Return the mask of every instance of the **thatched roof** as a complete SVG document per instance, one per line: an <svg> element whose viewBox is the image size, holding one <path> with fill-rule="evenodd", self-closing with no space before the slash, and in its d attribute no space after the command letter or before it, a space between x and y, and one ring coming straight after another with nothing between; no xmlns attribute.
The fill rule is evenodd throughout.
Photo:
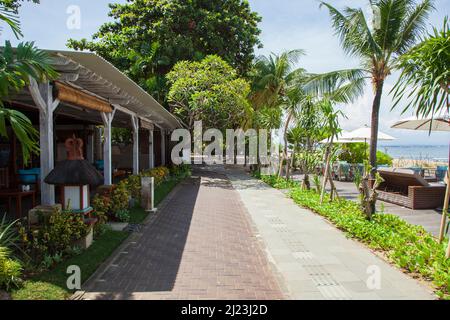
<svg viewBox="0 0 450 320"><path fill-rule="evenodd" d="M103 176L98 172L94 166L90 164L87 160L63 160L65 161L58 162L55 167L47 176L44 181L49 184L58 185L86 185L97 186L103 184Z"/></svg>

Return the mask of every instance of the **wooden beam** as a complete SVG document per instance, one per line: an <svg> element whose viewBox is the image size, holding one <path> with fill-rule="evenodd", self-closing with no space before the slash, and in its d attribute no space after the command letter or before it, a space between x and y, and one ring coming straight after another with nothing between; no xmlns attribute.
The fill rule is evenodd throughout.
<svg viewBox="0 0 450 320"><path fill-rule="evenodd" d="M57 90L57 98L62 101L76 105L82 107L94 110L104 112L112 112L112 108L110 104L96 97L87 94L70 86L64 84L59 82L55 82Z"/></svg>

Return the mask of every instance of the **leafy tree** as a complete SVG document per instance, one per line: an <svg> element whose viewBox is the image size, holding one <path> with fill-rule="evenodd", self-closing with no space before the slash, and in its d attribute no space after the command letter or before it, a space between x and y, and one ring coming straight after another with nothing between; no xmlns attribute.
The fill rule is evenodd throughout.
<svg viewBox="0 0 450 320"><path fill-rule="evenodd" d="M324 1L320 4L328 9L332 20L333 26L344 50L348 54L359 58L361 62L361 69L332 72L324 78L335 79L342 75L351 82L362 84L364 79L371 79L375 96L372 104L370 154L370 164L372 168L376 168L377 162L376 152L377 148L379 116L381 99L385 80L395 68L399 56L403 54L414 45L418 37L425 30L425 23L429 13L433 8L432 0L424 0L418 4L416 0L370 0L368 4L372 6L374 14L373 23L369 22L362 9L346 7L342 12ZM331 81L327 83L322 81L323 85L316 88L329 90L335 83Z"/></svg>
<svg viewBox="0 0 450 320"><path fill-rule="evenodd" d="M6 121L8 121L21 144L23 153L24 160L28 161L31 152L38 152L39 148L36 142L38 135L31 122L26 116L17 110L6 108L4 104L12 94L16 93L23 89L29 82L30 77L38 81L54 78L58 74L50 67L50 58L45 52L36 48L32 42L20 43L17 48L13 49L10 42L6 41L4 47L0 49L0 135L6 137L7 135ZM21 34L17 16L10 9L16 2L10 2L8 7L0 7L0 20L7 22L18 37Z"/></svg>
<svg viewBox="0 0 450 320"><path fill-rule="evenodd" d="M199 62L182 61L176 64L171 72L167 73L167 79L171 86L168 96L168 101L174 112L181 117L191 130L195 121L202 120L205 127L224 129L240 127L242 120L249 111L250 107L247 97L250 92L250 85L246 80L239 78L238 74L231 66L218 56L214 55L209 55Z"/></svg>
<svg viewBox="0 0 450 320"><path fill-rule="evenodd" d="M247 1L243 0L193 0L189 1L181 0L131 0L124 4L110 4L111 10L109 14L115 21L102 25L91 41L85 39L79 40L69 40L68 46L77 50L88 49L96 52L114 64L161 101L165 98L165 75L178 61L191 60L199 61L207 55L215 54L220 56L242 75L248 71L254 58L254 46L261 46L258 37L260 31L257 24L262 20L256 13L252 12Z"/></svg>
<svg viewBox="0 0 450 320"><path fill-rule="evenodd" d="M403 98L409 99L404 111L411 108L415 110L417 115L425 117L432 116L439 112L449 108L450 94L450 26L446 17L441 31L434 27L434 34L429 34L427 38L400 57L398 66L402 71L401 75L396 85L392 91L397 99L395 105Z"/></svg>

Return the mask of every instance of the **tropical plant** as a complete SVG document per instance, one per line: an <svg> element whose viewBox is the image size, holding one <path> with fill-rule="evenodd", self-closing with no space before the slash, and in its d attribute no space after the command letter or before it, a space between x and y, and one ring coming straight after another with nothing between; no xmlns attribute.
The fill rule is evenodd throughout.
<svg viewBox="0 0 450 320"><path fill-rule="evenodd" d="M97 53L114 64L160 101L164 101L168 89L166 83L165 76L178 61L198 61L209 55L218 55L233 67L241 75L245 75L250 68L254 57L254 48L260 46L258 38L260 32L258 25L261 19L258 14L252 11L248 2L243 0L217 0L213 1L195 0L191 1L179 0L131 0L123 4L111 4L109 14L115 21L103 24L93 36L93 41L83 40L69 40L68 46L77 50L89 49Z"/></svg>
<svg viewBox="0 0 450 320"><path fill-rule="evenodd" d="M339 117L345 116L342 111L338 110L334 110L332 102L326 99L320 102L320 106L325 120L322 127L323 134L328 137L329 141L326 147L325 156L325 171L324 175L323 184L321 188L321 195L320 200L322 203L325 195L325 189L328 181L330 182L331 188L331 194L337 193L333 180L331 176L331 170L330 166L333 148L333 144L338 135L341 131L339 123Z"/></svg>
<svg viewBox="0 0 450 320"><path fill-rule="evenodd" d="M10 258L10 252L7 248L0 246L0 289L6 289L8 292L12 286L17 286L20 282L20 277L22 273L22 268L21 264L17 261Z"/></svg>
<svg viewBox="0 0 450 320"><path fill-rule="evenodd" d="M36 143L38 135L31 122L24 114L16 110L5 107L4 102L8 100L10 96L22 90L29 82L31 78L39 82L45 80L55 78L58 74L50 67L50 59L47 53L36 48L33 42L20 43L16 48L12 48L10 41L6 41L4 47L0 49L0 135L7 138L7 131L6 122L8 121L21 144L24 161L27 162L31 153L38 153L39 149ZM5 21L11 28L17 37L21 36L20 27L17 16L12 12L10 8L17 8L17 2L10 1L6 7L0 7L0 20Z"/></svg>
<svg viewBox="0 0 450 320"><path fill-rule="evenodd" d="M255 61L251 75L252 83L250 100L254 109L257 110L267 107L278 107L286 96L289 84L298 73L304 72L304 69L295 69L296 64L305 53L302 49L298 49L296 50L286 51L278 55L272 54L267 57L263 56L258 57Z"/></svg>
<svg viewBox="0 0 450 320"><path fill-rule="evenodd" d="M376 155L377 147L379 118L381 99L385 81L395 68L399 56L403 54L413 46L419 36L425 30L425 23L429 13L434 8L431 0L424 0L418 4L416 0L370 0L369 3L373 11L373 23L369 22L362 9L346 7L342 12L326 2L321 2L321 6L326 7L330 14L334 28L344 50L347 54L359 58L361 62L361 69L335 71L321 76L320 85L315 86L316 91L326 90L332 92L337 78L351 85L353 83L362 90L365 79L371 79L374 92L374 99L372 104L370 154L370 165L376 169L377 161Z"/></svg>
<svg viewBox="0 0 450 320"><path fill-rule="evenodd" d="M397 83L392 90L396 99L394 107L404 98L409 99L403 111L414 108L416 115L424 117L432 116L450 107L450 28L448 17L445 17L442 30L435 28L433 34L429 34L421 43L411 49L400 57L397 66L402 72Z"/></svg>
<svg viewBox="0 0 450 320"><path fill-rule="evenodd" d="M20 250L20 246L18 245L19 239L19 237L16 229L16 225L18 221L19 220L12 221L8 221L7 216L5 213L0 222L0 247L6 248L6 249L11 251Z"/></svg>
<svg viewBox="0 0 450 320"><path fill-rule="evenodd" d="M247 97L250 92L250 84L244 79L239 77L238 74L231 66L218 56L211 55L198 62L183 61L176 64L173 69L167 74L167 78L170 85L170 89L167 99L174 112L182 118L187 125L189 129L193 129L194 122L201 120L204 127L223 129L240 127L242 120L250 111L250 106Z"/></svg>

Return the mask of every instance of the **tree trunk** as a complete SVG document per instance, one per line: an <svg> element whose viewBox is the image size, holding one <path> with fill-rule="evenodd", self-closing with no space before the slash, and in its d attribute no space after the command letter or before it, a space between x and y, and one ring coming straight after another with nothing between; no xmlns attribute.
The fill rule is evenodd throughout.
<svg viewBox="0 0 450 320"><path fill-rule="evenodd" d="M375 96L373 102L371 120L371 131L370 148L369 163L371 167L371 177L373 178L376 171L377 163L377 155L376 157L377 149L378 135L379 117L379 113L384 82L385 81L381 80L375 83Z"/></svg>
<svg viewBox="0 0 450 320"><path fill-rule="evenodd" d="M291 118L292 118L292 112L289 112L288 117L287 117L284 129L283 137L284 139L284 143L283 156L280 162L279 172L278 176L280 177L282 176L283 162L286 158L287 160L287 150L288 146L287 141L287 132ZM288 164L287 165L288 167Z"/></svg>
<svg viewBox="0 0 450 320"><path fill-rule="evenodd" d="M326 151L325 162L326 167L325 168L324 177L321 191L320 202L322 205L325 193L326 183L327 185L327 180L329 176L330 166L331 154L331 150L333 142L333 137L331 137L331 139L330 143L327 147ZM333 193L333 184L331 179L331 187L332 185L331 193Z"/></svg>

